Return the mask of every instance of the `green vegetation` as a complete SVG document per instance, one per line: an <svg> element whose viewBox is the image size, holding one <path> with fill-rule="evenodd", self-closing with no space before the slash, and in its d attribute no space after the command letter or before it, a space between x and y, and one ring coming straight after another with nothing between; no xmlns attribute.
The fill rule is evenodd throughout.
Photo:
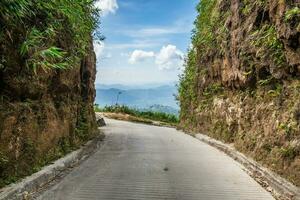
<svg viewBox="0 0 300 200"><path fill-rule="evenodd" d="M80 146L75 146L70 144L70 140L68 138L62 137L56 146L48 151L47 154L40 159L37 159L37 146L32 141L28 139L24 139L22 142L22 150L20 153L20 159L16 160L14 159L10 161L0 152L0 188L4 186L17 181L27 175L32 174L42 169L43 167L60 158L73 150L77 149ZM11 173L9 172L16 169L17 173ZM16 168L12 169L7 170L7 168Z"/></svg>
<svg viewBox="0 0 300 200"><path fill-rule="evenodd" d="M88 119L86 118L87 114L87 110L86 107L83 106L81 109L81 112L75 129L75 133L78 138L84 141L87 141L85 140L89 139L89 130Z"/></svg>
<svg viewBox="0 0 300 200"><path fill-rule="evenodd" d="M172 124L176 124L178 123L178 119L175 115L158 112L146 111L141 111L137 109L131 108L127 106L121 105L117 105L113 106L107 106L102 109L97 106L95 106L95 111L98 112L118 113L131 115L132 116L150 120L158 121Z"/></svg>
<svg viewBox="0 0 300 200"><path fill-rule="evenodd" d="M289 21L293 19L294 17L299 16L300 16L300 9L299 7L295 7L287 11L286 12L285 17L285 21Z"/></svg>
<svg viewBox="0 0 300 200"><path fill-rule="evenodd" d="M263 27L255 31L252 35L253 39L251 45L258 48L256 55L258 57L263 59L268 57L269 55L271 59L275 61L275 63L278 67L282 67L286 66L286 59L283 51L284 47L282 43L278 38L275 26L273 25L264 25Z"/></svg>
<svg viewBox="0 0 300 200"><path fill-rule="evenodd" d="M211 94L217 93L222 90L222 86L217 84L205 85L206 88L202 87L201 89L202 97L208 97L204 99L199 99L199 95L196 95L199 89L200 76L204 79L209 77L209 66L205 64L206 60L211 56L216 55L220 56L224 54L227 47L225 42L227 39L229 32L225 25L225 21L230 14L229 9L221 13L218 7L220 0L203 0L197 5L197 10L199 14L195 22L195 29L193 30L192 41L192 47L189 51L185 60L185 68L184 73L180 76L179 91L179 95L178 100L179 100L181 109L180 118L184 118L190 121L194 121L190 113L197 109L203 110L204 107L207 107L208 101L211 101ZM228 6L226 2L224 6Z"/></svg>
<svg viewBox="0 0 300 200"><path fill-rule="evenodd" d="M282 147L280 150L281 156L286 159L292 160L296 158L295 157L299 155L300 151L300 150L293 146L290 145L286 147Z"/></svg>
<svg viewBox="0 0 300 200"><path fill-rule="evenodd" d="M266 0L242 0L243 6L241 9L242 13L245 15L246 15L250 14L253 9L256 6L260 6L258 7L264 8L266 6L267 2Z"/></svg>
<svg viewBox="0 0 300 200"><path fill-rule="evenodd" d="M217 83L213 83L206 87L203 93L203 96L207 96L207 97L215 95L223 91L223 88L221 84Z"/></svg>
<svg viewBox="0 0 300 200"><path fill-rule="evenodd" d="M1 150L0 155L0 187L20 179L37 171L43 166L64 155L73 149L78 147L94 135L96 128L91 107L90 93L85 83L93 79L85 75L85 70L94 67L92 62L87 64L82 61L88 56L94 59L91 46L94 40L98 41L104 39L96 30L99 23L99 10L94 6L95 0L1 0L0 7L0 99L1 120L0 128L3 133L0 143ZM53 130L57 133L50 136L48 141L42 138ZM60 70L70 69L70 76ZM15 119L10 121L5 119Z"/></svg>
<svg viewBox="0 0 300 200"><path fill-rule="evenodd" d="M2 173L1 173L4 169L5 168L7 163L8 163L8 160L4 154L0 151L0 177L2 177ZM1 178L0 181L0 188L2 184L3 185L2 183L1 185Z"/></svg>
<svg viewBox="0 0 300 200"><path fill-rule="evenodd" d="M219 53L224 53L225 49L224 49L222 44L224 40L226 40L228 33L228 31L225 25L225 21L230 13L228 9L226 12L220 12L217 6L220 0L201 0L197 7L197 10L199 14L195 22L195 29L193 30L192 43L194 47L197 47L197 51L198 55L203 55L213 52L216 48L220 48L222 51Z"/></svg>
<svg viewBox="0 0 300 200"><path fill-rule="evenodd" d="M94 5L94 0L42 0L38 1L34 0L4 0L1 2L0 15L1 22L0 39L0 50L3 54L0 60L0 68L4 69L11 64L10 52L5 51L12 46L19 49L19 56L25 61L26 65L36 71L39 67L46 71L52 69L66 69L71 67L85 55L91 40L91 34L96 27L99 19L99 12ZM97 39L102 39L101 35L93 35Z"/></svg>
<svg viewBox="0 0 300 200"><path fill-rule="evenodd" d="M191 49L190 51L189 49L188 55L186 59L185 69L183 74L180 77L180 81L178 91L179 94L178 99L180 103L180 106L182 110L180 113L180 115L184 115L186 113L182 112L182 111L189 110L191 105L190 104L191 102L196 103L197 98L196 97L195 88L195 83L197 79L196 62L196 54L195 50ZM185 116L181 116L181 118L183 117Z"/></svg>
<svg viewBox="0 0 300 200"><path fill-rule="evenodd" d="M300 156L299 127L300 116L299 97L299 68L294 64L299 62L299 52L300 12L299 5L294 1L243 0L239 1L215 0L201 0L197 7L198 15L196 19L192 37L192 47L186 56L184 73L180 77L178 102L180 102L180 127L191 133L197 133L201 132L219 140L233 144L240 151L262 163L299 186L300 182L299 169L300 165L298 161Z"/></svg>

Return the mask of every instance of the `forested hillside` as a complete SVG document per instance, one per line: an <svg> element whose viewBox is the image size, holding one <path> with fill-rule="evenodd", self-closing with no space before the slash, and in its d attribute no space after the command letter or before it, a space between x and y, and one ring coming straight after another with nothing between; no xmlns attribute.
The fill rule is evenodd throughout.
<svg viewBox="0 0 300 200"><path fill-rule="evenodd" d="M0 7L0 130L0 187L37 170L42 166L66 153L86 141L94 134L96 129L93 105L95 94L94 83L96 70L95 65L95 56L93 51L92 34L97 24L98 12L94 7L93 0L1 0Z"/></svg>
<svg viewBox="0 0 300 200"><path fill-rule="evenodd" d="M217 139L234 144L237 149L290 180L299 186L300 182L300 78L300 15L299 0L201 0L197 8L199 14L195 23L192 40L192 47L189 51L186 61L185 71L181 78L179 90L179 95L181 110L181 125L184 129L207 134Z"/></svg>

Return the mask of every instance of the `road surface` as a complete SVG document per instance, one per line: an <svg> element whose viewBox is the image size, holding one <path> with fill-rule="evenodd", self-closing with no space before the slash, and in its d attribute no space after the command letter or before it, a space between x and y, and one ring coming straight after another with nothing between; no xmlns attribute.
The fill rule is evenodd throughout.
<svg viewBox="0 0 300 200"><path fill-rule="evenodd" d="M107 120L108 126L102 129L106 132L106 136L103 146L87 160L75 169L56 185L37 198L43 200L160 200L273 200L272 196L244 172L239 164L223 153L210 146L201 142L194 138L183 133L170 128L158 127L113 120Z"/></svg>

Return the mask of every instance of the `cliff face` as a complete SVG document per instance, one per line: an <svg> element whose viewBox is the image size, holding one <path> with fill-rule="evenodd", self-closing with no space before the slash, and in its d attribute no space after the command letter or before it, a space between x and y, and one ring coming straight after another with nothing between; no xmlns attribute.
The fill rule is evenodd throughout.
<svg viewBox="0 0 300 200"><path fill-rule="evenodd" d="M93 2L77 1L73 3L69 1L44 1L37 5L32 1L5 1L1 3L0 18L0 144L0 187L38 170L42 166L54 160L76 148L92 137L97 131L93 106L95 95L94 85L96 70L96 58L93 48L91 34L93 26L86 27L85 25L93 22L92 15Z"/></svg>
<svg viewBox="0 0 300 200"><path fill-rule="evenodd" d="M299 1L271 0L202 0L198 7L199 15L195 23L196 27L193 37L193 47L190 51L187 59L185 72L181 79L179 90L180 94L181 114L181 126L186 129L204 133L223 141L231 143L239 150L280 174L299 186L300 182L300 84L299 76L300 72L300 5Z"/></svg>
<svg viewBox="0 0 300 200"><path fill-rule="evenodd" d="M62 71L40 72L38 76L30 69L22 66L22 62L16 63L15 67L2 73L0 113L0 150L1 154L0 171L1 178L7 180L8 177L15 178L26 175L35 170L34 167L41 166L47 162L54 159L91 138L95 132L96 126L93 105L95 94L94 84L95 76L95 56L93 52L92 46L90 46L90 53L71 70Z"/></svg>

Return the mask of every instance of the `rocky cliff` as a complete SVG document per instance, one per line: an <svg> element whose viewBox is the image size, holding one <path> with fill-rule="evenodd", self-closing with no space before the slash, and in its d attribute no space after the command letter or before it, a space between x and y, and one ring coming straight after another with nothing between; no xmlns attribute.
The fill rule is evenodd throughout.
<svg viewBox="0 0 300 200"><path fill-rule="evenodd" d="M67 1L41 1L37 4L33 1L5 1L1 3L0 16L0 148L0 187L16 180L37 170L42 166L69 152L91 138L96 132L95 116L93 106L95 95L94 85L96 70L96 60L93 48L91 35L95 22L92 1L78 1L71 3Z"/></svg>
<svg viewBox="0 0 300 200"><path fill-rule="evenodd" d="M195 28L193 34L193 46L190 50L186 60L186 68L179 87L179 97L181 109L181 125L184 129L196 132L201 132L223 141L234 144L236 148L299 186L300 182L300 68L300 2L295 0L202 0L197 7L199 14L195 23Z"/></svg>

